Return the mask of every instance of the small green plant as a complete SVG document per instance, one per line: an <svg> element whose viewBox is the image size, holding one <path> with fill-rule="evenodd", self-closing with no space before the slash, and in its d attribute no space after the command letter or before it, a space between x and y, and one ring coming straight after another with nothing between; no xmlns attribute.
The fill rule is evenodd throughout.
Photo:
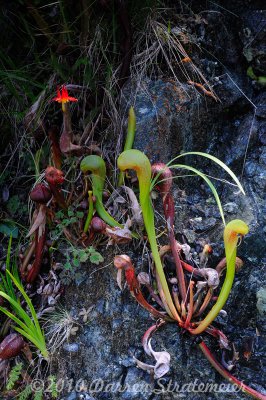
<svg viewBox="0 0 266 400"><path fill-rule="evenodd" d="M15 323L14 329L27 339L39 349L42 355L46 359L48 359L48 352L46 348L45 338L42 330L40 326L36 312L30 299L24 290L22 285L8 270L6 271L14 285L15 285L24 299L26 303L29 308L30 312L28 314L22 307L18 298L13 299L12 297L3 291L0 291L0 295L8 301L13 309L13 314L5 308L0 306L0 310Z"/></svg>
<svg viewBox="0 0 266 400"><path fill-rule="evenodd" d="M22 369L23 367L23 363L18 363L13 367L9 373L8 380L6 386L6 390L12 390L14 386L18 380L21 374Z"/></svg>
<svg viewBox="0 0 266 400"><path fill-rule="evenodd" d="M32 389L31 385L26 385L26 386L23 390L18 396L18 400L28 400L30 397L32 393ZM34 398L35 400L35 396L34 394ZM36 393L38 393L37 391Z"/></svg>
<svg viewBox="0 0 266 400"><path fill-rule="evenodd" d="M51 395L52 399L57 399L58 395L57 386L56 376L55 375L51 375L48 377L49 391Z"/></svg>
<svg viewBox="0 0 266 400"><path fill-rule="evenodd" d="M12 236L10 236L7 252L6 263L6 267L5 274L1 273L0 274L1 278L0 285L0 290L4 292L10 296L13 300L17 299L10 275L9 276L8 271L10 271L11 253L12 240ZM19 283L18 269L17 271L16 265L17 264L13 263L12 268L12 273L16 278Z"/></svg>
<svg viewBox="0 0 266 400"><path fill-rule="evenodd" d="M34 395L33 400L43 400L43 390L39 390L35 392Z"/></svg>
<svg viewBox="0 0 266 400"><path fill-rule="evenodd" d="M51 239L54 240L58 240L63 234L64 228L66 228L70 226L71 225L78 223L78 221L84 217L84 213L81 211L75 211L71 208L69 208L66 214L61 210L55 213L55 217L56 221L58 221L55 227L51 232Z"/></svg>
<svg viewBox="0 0 266 400"><path fill-rule="evenodd" d="M100 253L96 251L94 247L90 245L90 247L83 249L74 248L74 247L71 249L70 254L68 252L67 256L67 260L64 266L66 269L70 269L74 267L79 267L81 263L85 263L85 262L89 261L94 264L99 265L102 261L103 263L104 259Z"/></svg>

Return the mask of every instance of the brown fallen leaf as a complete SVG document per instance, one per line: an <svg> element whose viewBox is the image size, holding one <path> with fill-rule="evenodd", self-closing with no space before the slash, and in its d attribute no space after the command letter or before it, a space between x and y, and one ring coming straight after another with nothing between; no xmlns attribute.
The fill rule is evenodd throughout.
<svg viewBox="0 0 266 400"><path fill-rule="evenodd" d="M128 196L131 203L131 209L133 216L132 220L138 225L138 226L143 227L144 225L141 208L138 201L136 196L133 190L130 188L126 186L122 186L122 187L126 192Z"/></svg>
<svg viewBox="0 0 266 400"><path fill-rule="evenodd" d="M43 205L42 204L39 208L38 212L31 228L26 237L28 237L32 235L38 228L39 230L39 236L42 236L43 231L44 233L46 222L46 207Z"/></svg>
<svg viewBox="0 0 266 400"><path fill-rule="evenodd" d="M108 242L108 246L116 243L119 244L127 243L132 240L132 235L130 230L129 229L130 224L131 226L131 222L132 221L128 220L123 228L117 227L109 227L107 226L105 230L106 235L110 238Z"/></svg>

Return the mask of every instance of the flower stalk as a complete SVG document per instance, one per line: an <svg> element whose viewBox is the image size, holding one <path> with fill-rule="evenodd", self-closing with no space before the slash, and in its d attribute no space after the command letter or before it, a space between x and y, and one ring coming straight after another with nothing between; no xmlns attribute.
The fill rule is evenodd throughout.
<svg viewBox="0 0 266 400"><path fill-rule="evenodd" d="M217 372L230 382L235 384L236 385L245 393L249 395L258 400L266 400L266 396L261 393L260 393L246 385L242 382L240 381L228 372L216 359L210 351L206 344L202 340L199 345L200 349L211 364L216 370Z"/></svg>
<svg viewBox="0 0 266 400"><path fill-rule="evenodd" d="M159 176L160 181L156 185L161 193L163 202L163 207L167 225L168 234L170 242L171 248L175 263L178 282L179 291L183 302L185 303L187 295L186 284L184 274L179 255L179 251L175 237L174 230L174 220L175 212L174 201L173 197L171 193L172 181L172 172L166 165L162 163L152 165L152 171L153 177Z"/></svg>

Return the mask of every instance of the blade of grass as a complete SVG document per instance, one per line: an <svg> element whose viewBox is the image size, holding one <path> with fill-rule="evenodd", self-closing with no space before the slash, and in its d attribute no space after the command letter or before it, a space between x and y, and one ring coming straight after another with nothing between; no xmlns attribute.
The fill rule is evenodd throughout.
<svg viewBox="0 0 266 400"><path fill-rule="evenodd" d="M3 307L0 307L0 311L2 312L12 320L19 326L27 333L32 335L34 332L25 324L18 318L13 314Z"/></svg>
<svg viewBox="0 0 266 400"><path fill-rule="evenodd" d="M34 327L33 321L31 319L28 315L17 302L17 301L12 299L10 296L3 292L0 292L0 296L4 297L13 307L18 316L23 319L28 327Z"/></svg>
<svg viewBox="0 0 266 400"><path fill-rule="evenodd" d="M168 166L171 169L185 169L193 172L200 177L205 180L212 192L215 199L220 212L221 217L224 224L225 226L225 220L222 205L218 194L215 187L212 183L209 178L206 177L206 175L195 168L181 164L176 164Z"/></svg>
<svg viewBox="0 0 266 400"><path fill-rule="evenodd" d="M37 315L35 310L30 299L24 290L22 286L16 279L9 271L7 271L10 275L13 282L16 286L24 298L31 312L32 317L35 325L36 331L37 331L39 336L42 337L43 335L43 333L40 327Z"/></svg>
<svg viewBox="0 0 266 400"><path fill-rule="evenodd" d="M186 152L188 153L183 153L176 157L171 160L167 165L169 166L169 168L173 161L174 161L179 158L189 155L196 155L204 157L210 159L226 171L231 177L237 185L240 190L243 194L245 194L244 190L240 182L236 176L229 167L216 157L206 153L200 152Z"/></svg>

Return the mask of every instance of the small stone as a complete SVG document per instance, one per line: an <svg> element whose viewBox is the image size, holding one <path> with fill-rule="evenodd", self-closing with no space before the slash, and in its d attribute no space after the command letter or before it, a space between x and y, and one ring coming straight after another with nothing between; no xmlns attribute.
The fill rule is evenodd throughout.
<svg viewBox="0 0 266 400"><path fill-rule="evenodd" d="M75 353L79 351L79 347L80 347L78 343L66 343L63 345L63 349L68 352L73 353Z"/></svg>
<svg viewBox="0 0 266 400"><path fill-rule="evenodd" d="M230 202L228 203L226 203L223 207L224 211L225 211L230 214L235 213L238 211L238 205L236 203Z"/></svg>
<svg viewBox="0 0 266 400"><path fill-rule="evenodd" d="M186 238L189 243L194 243L195 241L195 232L193 230L185 229L184 228L183 232Z"/></svg>

